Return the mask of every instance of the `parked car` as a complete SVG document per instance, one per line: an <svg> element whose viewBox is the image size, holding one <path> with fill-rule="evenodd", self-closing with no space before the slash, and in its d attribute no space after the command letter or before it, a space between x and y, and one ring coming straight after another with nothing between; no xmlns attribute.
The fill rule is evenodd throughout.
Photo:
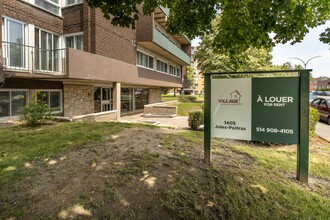
<svg viewBox="0 0 330 220"><path fill-rule="evenodd" d="M311 103L316 97L316 95L310 92L309 95L309 103Z"/></svg>
<svg viewBox="0 0 330 220"><path fill-rule="evenodd" d="M314 91L313 94L319 96L329 96L329 92L327 91Z"/></svg>
<svg viewBox="0 0 330 220"><path fill-rule="evenodd" d="M320 119L326 121L330 126L330 97L316 97L310 104L310 106L318 110L320 115Z"/></svg>

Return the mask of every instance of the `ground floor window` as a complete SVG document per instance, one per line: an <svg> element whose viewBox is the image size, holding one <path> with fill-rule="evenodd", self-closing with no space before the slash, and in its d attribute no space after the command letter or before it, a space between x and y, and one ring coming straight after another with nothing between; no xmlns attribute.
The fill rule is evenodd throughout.
<svg viewBox="0 0 330 220"><path fill-rule="evenodd" d="M20 115L20 114L26 105L27 103L27 91L18 91L13 90L9 91L0 91L0 117L7 117Z"/></svg>
<svg viewBox="0 0 330 220"><path fill-rule="evenodd" d="M132 111L134 110L133 105L133 89L131 88L122 88L121 91L121 111L124 112Z"/></svg>
<svg viewBox="0 0 330 220"><path fill-rule="evenodd" d="M60 90L52 90L46 91L42 90L37 92L37 98L39 101L43 101L44 103L48 105L48 106L54 113L58 112L62 112L62 91Z"/></svg>
<svg viewBox="0 0 330 220"><path fill-rule="evenodd" d="M134 90L135 100L135 108L136 110L141 109L145 108L144 107L144 105L148 104L148 100L149 90L147 89L134 89L135 91Z"/></svg>
<svg viewBox="0 0 330 220"><path fill-rule="evenodd" d="M123 112L127 112L132 111L139 110L144 108L144 105L148 104L149 89L139 88L122 88L121 91L121 111Z"/></svg>

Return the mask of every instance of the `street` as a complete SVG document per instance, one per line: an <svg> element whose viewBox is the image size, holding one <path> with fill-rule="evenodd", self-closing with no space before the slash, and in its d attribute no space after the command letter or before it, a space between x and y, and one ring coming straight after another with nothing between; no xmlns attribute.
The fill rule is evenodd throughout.
<svg viewBox="0 0 330 220"><path fill-rule="evenodd" d="M318 122L316 128L316 134L322 138L325 139L330 142L330 125L327 125L325 122L321 121L323 122Z"/></svg>

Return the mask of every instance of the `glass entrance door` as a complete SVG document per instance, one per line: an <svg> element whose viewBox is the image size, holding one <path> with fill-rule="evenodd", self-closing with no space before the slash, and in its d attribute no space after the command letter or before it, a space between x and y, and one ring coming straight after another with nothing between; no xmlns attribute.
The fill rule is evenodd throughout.
<svg viewBox="0 0 330 220"><path fill-rule="evenodd" d="M101 103L102 112L103 111L110 111L111 109L111 89L109 88L102 88Z"/></svg>
<svg viewBox="0 0 330 220"><path fill-rule="evenodd" d="M111 102L112 98L111 99L112 94L111 92L111 88L95 87L94 88L94 113L106 111L110 111L112 108Z"/></svg>

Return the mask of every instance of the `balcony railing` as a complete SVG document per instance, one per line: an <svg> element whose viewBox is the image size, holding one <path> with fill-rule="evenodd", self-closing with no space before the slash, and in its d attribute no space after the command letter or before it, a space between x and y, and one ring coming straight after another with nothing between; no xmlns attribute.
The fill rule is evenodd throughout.
<svg viewBox="0 0 330 220"><path fill-rule="evenodd" d="M66 49L45 50L38 48L25 45L7 42L2 42L3 66L4 70L12 70L21 72L38 73L44 73L54 75L66 75Z"/></svg>
<svg viewBox="0 0 330 220"><path fill-rule="evenodd" d="M154 42L158 45L166 50L177 57L185 63L190 65L191 60L192 59L177 46L179 45L174 44L171 40L156 28L154 30Z"/></svg>

